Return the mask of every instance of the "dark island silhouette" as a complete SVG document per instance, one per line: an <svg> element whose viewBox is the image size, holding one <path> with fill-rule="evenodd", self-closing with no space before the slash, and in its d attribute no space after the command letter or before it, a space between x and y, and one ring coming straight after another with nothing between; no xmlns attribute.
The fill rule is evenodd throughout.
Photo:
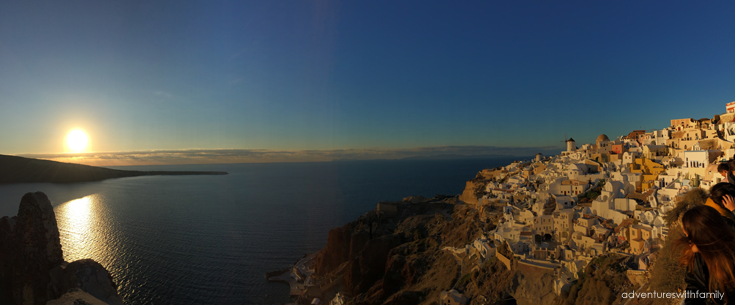
<svg viewBox="0 0 735 305"><path fill-rule="evenodd" d="M77 164L5 155L0 155L0 184L19 183L68 183L98 181L107 179L129 177L159 175L227 175L227 172L215 171L142 171L120 170Z"/></svg>

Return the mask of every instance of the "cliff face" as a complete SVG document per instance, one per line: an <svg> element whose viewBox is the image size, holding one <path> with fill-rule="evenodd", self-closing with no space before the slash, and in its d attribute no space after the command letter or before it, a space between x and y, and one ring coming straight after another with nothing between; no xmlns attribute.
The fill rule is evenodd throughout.
<svg viewBox="0 0 735 305"><path fill-rule="evenodd" d="M462 193L459 198L461 200L466 203L471 204L478 204L478 198L482 197L478 194L482 191L486 184L482 181L471 180L466 182L466 185Z"/></svg>
<svg viewBox="0 0 735 305"><path fill-rule="evenodd" d="M109 272L92 260L82 260L71 263L64 262L59 233L53 208L47 196L41 192L25 194L22 199L17 216L0 218L0 304L43 304L71 293L77 296L70 305L78 299L92 303L101 301L111 304L123 304L118 294ZM68 304L63 302L55 304Z"/></svg>
<svg viewBox="0 0 735 305"><path fill-rule="evenodd" d="M325 280L319 287L326 287L313 296L329 300L338 289L351 295L355 304L429 304L438 299L442 290L451 290L465 273L469 272L471 266L463 266L451 252L442 248L447 247L462 247L479 237L487 227L479 218L476 210L457 202L455 198L408 198L402 202L386 203L396 206L396 214L391 216L377 211L371 211L343 227L332 229L329 233L328 243L315 257L315 273ZM495 287L502 293L508 283Z"/></svg>
<svg viewBox="0 0 735 305"><path fill-rule="evenodd" d="M553 285L555 278L553 270L545 270L541 268L537 268L516 264L514 267L517 271L512 279L512 283L507 292L514 297L517 304L553 304L556 298Z"/></svg>
<svg viewBox="0 0 735 305"><path fill-rule="evenodd" d="M474 205L464 204L455 199L422 199L408 198L402 202L380 203L394 205L397 211L391 218L378 211L368 212L357 220L330 231L328 243L315 257L315 270L321 281L318 285L322 290L312 290L308 297L330 300L338 290L348 294L353 304L438 304L442 291L457 290L470 300L469 304L547 304L570 303L591 298L607 304L615 300L614 295L627 288L623 273L602 272L596 275L595 270L609 270L607 266L619 262L612 260L605 263L605 267L588 269L585 276L599 282L596 287L593 280L574 285L571 292L559 297L554 291L555 275L553 271L521 264L511 256L510 269L496 256L482 262L475 254L463 252L465 247L483 234L495 228L494 220L500 211L491 210L481 213ZM495 243L496 249L505 255L510 255L506 245ZM300 300L299 305L311 302L309 298Z"/></svg>

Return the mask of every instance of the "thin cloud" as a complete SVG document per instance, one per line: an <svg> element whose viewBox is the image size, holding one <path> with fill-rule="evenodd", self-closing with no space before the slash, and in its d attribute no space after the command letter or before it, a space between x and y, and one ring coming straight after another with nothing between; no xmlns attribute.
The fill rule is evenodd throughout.
<svg viewBox="0 0 735 305"><path fill-rule="evenodd" d="M140 165L188 164L235 163L301 162L308 162L348 160L394 159L417 158L429 159L470 158L513 156L530 156L540 152L547 155L558 153L561 148L552 146L540 147L509 147L487 146L438 146L436 147L424 147L404 149L344 149L322 150L278 150L256 149L199 149L110 152L68 153L48 154L26 154L21 156L26 157L101 166Z"/></svg>

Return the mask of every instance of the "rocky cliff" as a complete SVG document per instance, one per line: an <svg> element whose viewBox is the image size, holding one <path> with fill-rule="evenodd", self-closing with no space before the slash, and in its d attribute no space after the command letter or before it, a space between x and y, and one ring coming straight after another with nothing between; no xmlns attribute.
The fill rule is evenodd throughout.
<svg viewBox="0 0 735 305"><path fill-rule="evenodd" d="M485 169L477 173L476 177L466 182L466 185L462 193L459 197L459 200L469 204L478 204L480 199L485 193L485 189L488 183L489 182L495 180L500 176L504 174L503 168L494 168L492 169Z"/></svg>
<svg viewBox="0 0 735 305"><path fill-rule="evenodd" d="M123 304L118 294L110 273L98 263L90 259L68 263L64 261L55 214L47 196L41 192L25 194L22 198L17 216L0 218L0 304L98 304L102 302L109 304Z"/></svg>
<svg viewBox="0 0 735 305"><path fill-rule="evenodd" d="M459 288L493 296L501 297L510 282L507 277L497 281L489 272L511 275L509 270L502 271L503 266L496 261L478 265L476 260L469 258L465 259L457 256L445 248L461 248L481 236L483 232L495 228L492 224L481 221L477 210L451 197L439 196L431 199L410 197L401 202L382 202L382 206L394 206L393 213L385 213L379 209L366 213L357 220L330 231L327 244L315 257L315 273L321 281L318 285L319 289L312 289L308 297L317 297L328 300L339 290L351 296L353 304L434 304L443 290ZM472 271L476 267L486 271ZM474 273L473 278L466 276Z"/></svg>

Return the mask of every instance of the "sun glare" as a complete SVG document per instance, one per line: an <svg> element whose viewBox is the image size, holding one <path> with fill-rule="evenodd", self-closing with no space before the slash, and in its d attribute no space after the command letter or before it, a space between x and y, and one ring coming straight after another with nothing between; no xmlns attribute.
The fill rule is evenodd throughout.
<svg viewBox="0 0 735 305"><path fill-rule="evenodd" d="M83 130L79 129L72 129L68 134L66 138L66 143L69 149L74 152L80 152L84 150L87 146L88 142L88 136Z"/></svg>

